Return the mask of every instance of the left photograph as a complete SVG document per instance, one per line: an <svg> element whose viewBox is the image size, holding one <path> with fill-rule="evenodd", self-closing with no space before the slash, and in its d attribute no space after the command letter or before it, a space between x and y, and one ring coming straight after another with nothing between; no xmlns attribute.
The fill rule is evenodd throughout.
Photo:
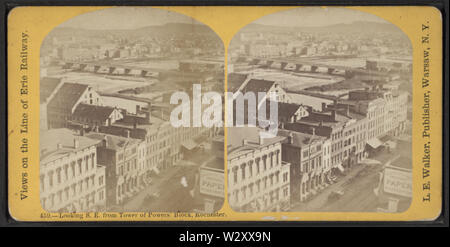
<svg viewBox="0 0 450 247"><path fill-rule="evenodd" d="M52 30L45 39L40 50L40 199L43 209L49 212L215 212L222 207L224 198L224 138L222 123L210 119L206 113L222 105L207 95L224 95L224 48L222 40L207 26L185 15L161 9L146 7L116 7L82 14L63 23Z"/></svg>

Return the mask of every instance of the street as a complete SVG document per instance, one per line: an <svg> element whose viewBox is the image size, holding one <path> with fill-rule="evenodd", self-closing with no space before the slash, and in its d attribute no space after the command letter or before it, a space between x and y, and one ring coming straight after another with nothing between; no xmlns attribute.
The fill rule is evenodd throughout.
<svg viewBox="0 0 450 247"><path fill-rule="evenodd" d="M373 190L378 186L379 180L379 173L383 171L384 164L389 160L398 155L409 157L411 156L411 142L404 141L399 138L395 150L388 151L386 149L376 154L370 158L371 162L366 162L363 164L359 164L350 169L346 175L338 179L336 183L332 184L320 192L312 198L305 202L301 202L291 205L291 211L298 212L304 211L353 212L375 212L378 207L378 199ZM328 197L333 191L343 191L344 193L341 197L335 200L329 200Z"/></svg>

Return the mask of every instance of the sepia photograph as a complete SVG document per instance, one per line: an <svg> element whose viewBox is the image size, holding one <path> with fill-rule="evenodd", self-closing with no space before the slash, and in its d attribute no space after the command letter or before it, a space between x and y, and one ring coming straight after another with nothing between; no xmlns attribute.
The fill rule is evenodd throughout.
<svg viewBox="0 0 450 247"><path fill-rule="evenodd" d="M222 40L207 26L187 16L171 11L148 7L113 7L79 15L57 26L46 37L40 49L40 199L43 209L49 212L71 213L78 212L215 212L223 206L224 196L224 130L219 124L195 124L208 122L194 110L185 114L185 109L195 108L199 100L203 100L198 111L202 111L208 105L205 98L200 98L202 93L211 91L224 92L224 48ZM178 107L187 123L180 126L171 121Z"/></svg>
<svg viewBox="0 0 450 247"><path fill-rule="evenodd" d="M377 16L356 10L342 8L302 7L266 15L242 28L233 38L228 49L228 92L234 92L234 99L242 98L241 103L234 101L232 117L236 126L227 130L227 198L232 210L239 212L382 212L396 213L403 212L409 208L412 196L412 47L409 38L396 26Z"/></svg>

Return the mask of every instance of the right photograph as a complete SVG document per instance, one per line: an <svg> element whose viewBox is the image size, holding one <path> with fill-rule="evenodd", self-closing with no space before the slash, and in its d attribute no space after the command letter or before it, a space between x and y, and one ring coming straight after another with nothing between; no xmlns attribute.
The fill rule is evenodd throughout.
<svg viewBox="0 0 450 247"><path fill-rule="evenodd" d="M227 139L228 203L235 212L380 212L397 213L405 211L409 208L412 198L412 49L410 39L398 27L375 15L356 10L341 8L302 7L270 14L247 25L236 34L229 45L227 87L227 109Z"/></svg>

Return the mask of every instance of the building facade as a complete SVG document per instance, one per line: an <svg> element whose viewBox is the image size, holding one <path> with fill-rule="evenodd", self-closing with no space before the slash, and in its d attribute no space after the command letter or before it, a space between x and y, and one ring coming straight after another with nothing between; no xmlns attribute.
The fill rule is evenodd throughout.
<svg viewBox="0 0 450 247"><path fill-rule="evenodd" d="M105 200L106 194L105 189L105 167L97 163L97 151L96 146L98 142L84 136L80 136L68 129L54 129L41 132L40 141L41 141L40 172L40 193L41 205L45 210L53 212L83 212L101 210L105 208Z"/></svg>
<svg viewBox="0 0 450 247"><path fill-rule="evenodd" d="M248 134L245 135L229 132L229 136L240 139L241 144L233 144L229 147L228 160L228 199L231 207L235 210L240 212L255 211L265 212L272 211L284 211L290 208L290 179L289 170L290 164L282 161L281 156L282 142L285 137L262 138L257 135L251 138L248 133L256 130L248 128L240 128Z"/></svg>

